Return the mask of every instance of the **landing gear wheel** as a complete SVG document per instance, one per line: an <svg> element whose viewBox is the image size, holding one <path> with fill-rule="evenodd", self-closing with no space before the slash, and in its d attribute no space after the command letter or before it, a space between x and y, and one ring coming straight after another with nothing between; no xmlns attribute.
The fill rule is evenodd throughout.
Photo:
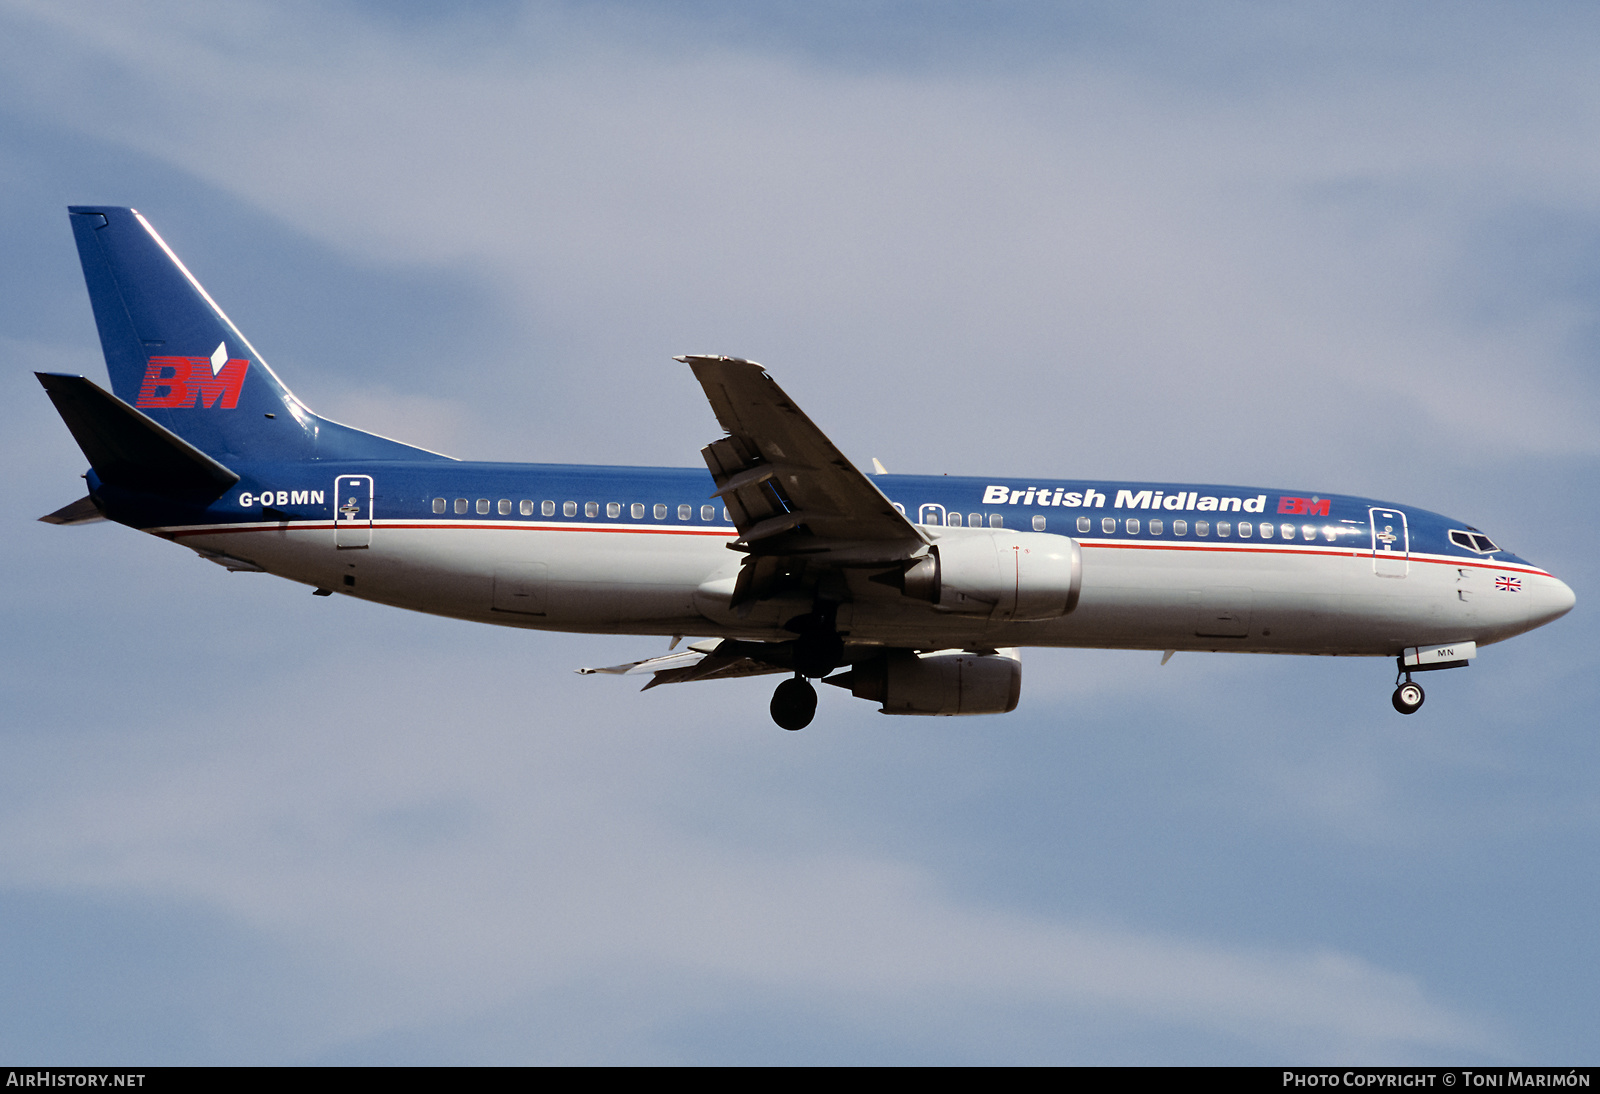
<svg viewBox="0 0 1600 1094"><path fill-rule="evenodd" d="M1392 696L1392 703L1397 712L1408 715L1416 712L1423 705L1425 694L1421 686L1408 680L1398 686Z"/></svg>
<svg viewBox="0 0 1600 1094"><path fill-rule="evenodd" d="M785 681L778 686L771 701L770 712L775 723L785 730L796 731L806 727L813 719L817 704L817 694L813 686L805 679L797 677Z"/></svg>

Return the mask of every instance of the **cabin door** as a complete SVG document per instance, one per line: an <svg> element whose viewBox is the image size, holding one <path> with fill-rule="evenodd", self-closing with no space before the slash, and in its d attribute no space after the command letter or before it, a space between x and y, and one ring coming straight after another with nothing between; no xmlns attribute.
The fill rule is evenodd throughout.
<svg viewBox="0 0 1600 1094"><path fill-rule="evenodd" d="M1405 514L1399 510L1372 508L1369 512L1374 573L1381 577L1405 578L1409 568L1409 543L1408 528Z"/></svg>
<svg viewBox="0 0 1600 1094"><path fill-rule="evenodd" d="M367 475L341 475L336 478L334 490L335 526L335 542L338 549L370 547L371 540L373 497L373 478Z"/></svg>

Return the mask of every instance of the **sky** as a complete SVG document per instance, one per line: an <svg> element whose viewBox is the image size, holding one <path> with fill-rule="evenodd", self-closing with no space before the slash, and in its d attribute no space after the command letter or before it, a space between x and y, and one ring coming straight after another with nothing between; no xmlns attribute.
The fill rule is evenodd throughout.
<svg viewBox="0 0 1600 1094"><path fill-rule="evenodd" d="M1600 1047L1600 803L1592 523L1600 488L1600 13L1583 4L659 3L142 3L0 0L0 546L11 579L0 586L0 1058L58 1064L664 1063L968 1064L1593 1063ZM1458 516L1572 585L1579 605L1568 617L1428 679L1422 712L1394 714L1390 662L1111 651L1026 650L1021 707L1003 718L892 719L832 688L804 733L772 727L765 679L654 689L571 671L666 652L660 638L547 635L413 615L211 565L180 548L111 524L58 528L33 519L81 496L84 461L30 372L105 374L64 205L129 204L143 212L300 398L323 415L469 459L692 466L719 428L677 353L758 359L850 458L903 472L1228 482L1367 495Z"/></svg>

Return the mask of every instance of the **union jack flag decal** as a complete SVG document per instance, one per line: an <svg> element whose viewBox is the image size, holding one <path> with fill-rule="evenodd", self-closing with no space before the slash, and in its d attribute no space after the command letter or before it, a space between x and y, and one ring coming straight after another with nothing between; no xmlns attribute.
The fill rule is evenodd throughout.
<svg viewBox="0 0 1600 1094"><path fill-rule="evenodd" d="M1495 583L1496 589L1504 591L1519 591L1521 587L1521 579L1514 577L1502 575L1496 578Z"/></svg>

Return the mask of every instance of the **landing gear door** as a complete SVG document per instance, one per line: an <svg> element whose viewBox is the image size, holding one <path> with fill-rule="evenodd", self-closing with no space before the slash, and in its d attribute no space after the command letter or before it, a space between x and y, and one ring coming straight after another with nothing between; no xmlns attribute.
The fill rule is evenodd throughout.
<svg viewBox="0 0 1600 1094"><path fill-rule="evenodd" d="M1405 578L1409 567L1409 538L1406 518L1403 512L1396 510L1373 508L1369 510L1374 574L1381 577Z"/></svg>
<svg viewBox="0 0 1600 1094"><path fill-rule="evenodd" d="M334 491L335 503L335 537L336 549L370 548L372 522L373 478L366 475L341 475L336 478Z"/></svg>

